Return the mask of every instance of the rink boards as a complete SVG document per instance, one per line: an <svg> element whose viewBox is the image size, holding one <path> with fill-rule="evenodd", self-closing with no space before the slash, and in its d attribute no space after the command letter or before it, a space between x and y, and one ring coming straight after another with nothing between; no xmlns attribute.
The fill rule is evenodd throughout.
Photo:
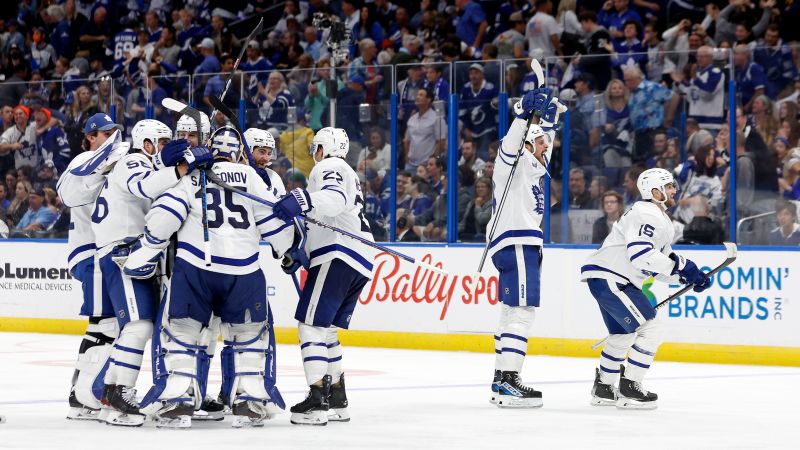
<svg viewBox="0 0 800 450"><path fill-rule="evenodd" d="M340 337L345 345L494 352L492 335L497 323L497 275L490 263L479 277L475 274L482 246L398 246L393 248L448 270L447 276L416 267L384 252L375 257L372 281L364 289L351 323L351 330ZM700 294L689 292L658 313L665 326L665 342L657 356L663 360L800 366L800 311L797 297L800 292L800 251L760 249L740 249L738 261L714 276L712 288ZM0 331L23 331L80 334L87 323L77 317L81 299L80 285L66 270L67 245L61 241L0 240ZM591 344L603 338L606 334L598 309L585 284L579 281L580 267L592 248L569 248L554 246L545 249L542 277L541 302L529 341L529 353L568 356L591 356ZM268 297L275 316L278 342L297 343L294 315L297 293L289 277L282 272L267 247L262 247L261 262L267 275ZM714 267L725 257L721 246L683 251L701 266ZM654 302L664 299L679 287L656 282L650 290Z"/></svg>

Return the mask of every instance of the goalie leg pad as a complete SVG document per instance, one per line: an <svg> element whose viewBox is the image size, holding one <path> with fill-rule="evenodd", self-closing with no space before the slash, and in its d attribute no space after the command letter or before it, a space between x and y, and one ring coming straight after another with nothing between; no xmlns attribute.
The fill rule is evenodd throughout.
<svg viewBox="0 0 800 450"><path fill-rule="evenodd" d="M78 359L76 365L76 375L73 386L77 401L90 408L97 409L101 407L100 400L102 393L102 389L97 393L93 392L93 387L98 380L102 383L104 371L112 351L112 344L118 333L117 321L114 317L107 318L91 317L85 335L80 347Z"/></svg>
<svg viewBox="0 0 800 450"><path fill-rule="evenodd" d="M303 366L308 386L311 385L322 379L326 375L328 368L328 353L326 340L327 338L327 328L309 325L300 322L298 332L301 344L301 352L303 359Z"/></svg>
<svg viewBox="0 0 800 450"><path fill-rule="evenodd" d="M191 415L192 411L200 405L199 389L197 377L198 359L205 357L205 348L197 343L201 333L202 323L190 318L170 319L166 325L161 327L153 342L154 372L154 386L142 402L142 412L169 417L180 415Z"/></svg>
<svg viewBox="0 0 800 450"><path fill-rule="evenodd" d="M628 379L641 382L654 359L657 350L662 340L662 335L663 324L655 318L647 321L637 329L634 341L628 353L625 375Z"/></svg>
<svg viewBox="0 0 800 450"><path fill-rule="evenodd" d="M501 324L500 344L501 346L500 365L496 368L502 371L521 372L525 357L527 353L528 334L535 317L535 307L513 306L509 306L503 303L502 308L507 312L501 316L506 322Z"/></svg>
<svg viewBox="0 0 800 450"><path fill-rule="evenodd" d="M200 387L201 398L205 398L207 394L207 390L208 374L210 369L211 361L216 351L220 330L221 319L213 315L207 327L205 327L201 330L199 345L205 347L204 355L200 355L198 359L197 379Z"/></svg>

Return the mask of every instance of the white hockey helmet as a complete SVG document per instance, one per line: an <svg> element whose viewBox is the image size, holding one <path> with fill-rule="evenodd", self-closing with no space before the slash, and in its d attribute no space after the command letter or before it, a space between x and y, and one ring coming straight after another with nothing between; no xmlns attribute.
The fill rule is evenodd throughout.
<svg viewBox="0 0 800 450"><path fill-rule="evenodd" d="M167 125L160 121L152 119L145 119L137 122L131 130L131 134L132 148L138 150L144 150L144 142L149 140L156 150L153 154L157 153L159 140L163 138L172 139L172 132Z"/></svg>
<svg viewBox="0 0 800 450"><path fill-rule="evenodd" d="M311 145L309 151L313 158L319 146L322 146L323 158L331 156L345 158L349 150L349 139L344 129L330 127L326 127L319 130L315 135Z"/></svg>
<svg viewBox="0 0 800 450"><path fill-rule="evenodd" d="M178 133L183 132L197 132L197 126L194 119L186 115L182 115L179 119L176 125L175 134L176 140L178 137ZM211 131L211 125L208 116L204 113L200 111L201 118L202 134L206 137L208 137Z"/></svg>
<svg viewBox="0 0 800 450"><path fill-rule="evenodd" d="M214 158L226 158L234 162L238 161L241 156L241 137L235 128L228 126L223 126L214 131L210 139L211 144L210 147Z"/></svg>
<svg viewBox="0 0 800 450"><path fill-rule="evenodd" d="M244 139L251 151L258 147L266 147L272 150L266 165L270 166L276 157L277 150L275 140L272 134L268 131L256 128L250 128L245 130L243 134Z"/></svg>
<svg viewBox="0 0 800 450"><path fill-rule="evenodd" d="M532 145L534 145L536 139L541 136L543 137L547 137L544 131L540 126L536 124L532 124L528 129L525 136L525 143L529 143Z"/></svg>
<svg viewBox="0 0 800 450"><path fill-rule="evenodd" d="M660 168L652 168L646 170L640 174L637 180L637 187L643 200L653 200L652 188L660 191L664 199L658 203L666 203L667 196L664 187L670 184L676 184L672 173L667 170Z"/></svg>

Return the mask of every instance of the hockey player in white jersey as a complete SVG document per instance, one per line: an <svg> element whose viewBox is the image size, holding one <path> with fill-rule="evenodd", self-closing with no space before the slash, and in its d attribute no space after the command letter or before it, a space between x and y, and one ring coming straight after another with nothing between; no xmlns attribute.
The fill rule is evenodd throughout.
<svg viewBox="0 0 800 450"><path fill-rule="evenodd" d="M213 315L221 318L224 347L222 354L223 394L237 419L234 424L260 425L285 406L275 385L274 332L269 322L265 277L259 266L259 240L267 240L277 254L298 253L293 244L295 236L294 228L274 215L272 209L211 184L207 186L209 238L212 253L210 267L205 266L203 246L202 201L199 172L195 171L157 199L146 219L145 235L140 240L142 247L133 252L125 266L127 272L140 277L151 276L155 268L152 262L167 245L170 236L177 231L177 253L166 302L162 304L153 344L155 384L142 402L142 410L169 427L191 427L191 413L201 405L204 394L197 366L208 366L209 358L201 341ZM278 201L250 166L239 164L240 138L234 129L224 126L212 135L211 146L214 157L213 172L226 183L271 202Z"/></svg>
<svg viewBox="0 0 800 450"><path fill-rule="evenodd" d="M310 259L310 269L294 316L298 321L304 370L310 390L306 399L291 408L291 422L295 424L326 425L328 421L349 421L342 363L342 352L337 333L338 328L347 329L360 294L371 276L374 253L372 248L347 237L312 225L308 233L307 249ZM369 225L363 214L364 201L358 176L345 160L349 147L348 137L343 129L327 127L317 131L310 149L315 165L310 174L307 190L294 189L275 206L275 214L286 221L303 214L373 241Z"/></svg>
<svg viewBox="0 0 800 450"><path fill-rule="evenodd" d="M200 143L198 134L197 125L194 119L183 114L176 123L175 136L175 140L186 139L190 146L196 146L205 145L205 143ZM202 135L207 138L210 136L211 128L210 120L206 114L200 111L201 119L201 127Z"/></svg>
<svg viewBox="0 0 800 450"><path fill-rule="evenodd" d="M210 152L202 147L189 147L185 140L171 142L173 132L164 124L156 120L143 120L136 123L131 131L132 151L120 159L108 176L103 188L95 203L95 209L92 215L92 227L96 237L97 250L104 288L111 300L120 328L105 377L105 384L102 401L107 408L102 415L107 423L116 425L140 426L145 418L139 411L134 388L139 373L145 346L152 334L153 322L159 301L159 289L155 280L133 279L123 273L121 265L142 232L147 233L145 218L154 199L173 186L195 165L211 159Z"/></svg>
<svg viewBox="0 0 800 450"><path fill-rule="evenodd" d="M665 211L675 205L676 186L672 174L667 170L656 168L643 171L636 182L642 199L634 204L613 227L600 248L589 257L581 270L581 280L586 282L599 307L609 333L596 370L591 403L598 406L615 405L619 408L642 409L654 409L657 405L657 394L643 390L642 381L653 360L661 339L661 326L656 319L656 310L642 291L643 283L651 276L661 281L693 284L696 292L704 291L712 282L693 262L673 252L671 247L674 237L674 226ZM619 375L619 386L614 387ZM623 365L627 356L627 366Z"/></svg>
<svg viewBox="0 0 800 450"><path fill-rule="evenodd" d="M280 198L286 194L285 187L281 178L277 173L270 168L277 155L277 149L275 140L272 134L268 131L256 128L250 128L244 131L243 136L252 153L255 164L256 171L266 184L268 188L276 197Z"/></svg>
<svg viewBox="0 0 800 450"><path fill-rule="evenodd" d="M64 204L70 208L70 223L68 237L68 266L71 273L82 284L83 302L79 314L90 319L80 347L69 398L70 411L67 418L96 420L100 413L102 390L102 371L110 355L113 341L117 337L118 327L110 300L103 290L99 265L96 259L95 236L91 226L91 218L95 200L103 186L107 174L118 160L128 152L130 144L121 141L121 126L115 123L103 112L89 117L84 127L85 136L82 145L84 152L75 157L58 180L57 191Z"/></svg>
<svg viewBox="0 0 800 450"><path fill-rule="evenodd" d="M495 230L493 236L487 236L490 256L499 273L499 298L502 303L498 330L494 337L496 356L491 401L501 407L514 407L529 408L542 406L542 393L521 382L520 374L527 351L527 337L535 316L535 310L540 304L540 276L543 236L540 226L545 206L544 188L545 176L551 156L555 131L560 115L567 108L551 95L548 88L532 90L514 105L515 118L499 149L493 177L495 209L486 229ZM498 216L497 209L507 184L509 184L507 195L514 207L505 206ZM526 125L533 112L539 112L539 124ZM517 167L512 176L512 167L518 157Z"/></svg>

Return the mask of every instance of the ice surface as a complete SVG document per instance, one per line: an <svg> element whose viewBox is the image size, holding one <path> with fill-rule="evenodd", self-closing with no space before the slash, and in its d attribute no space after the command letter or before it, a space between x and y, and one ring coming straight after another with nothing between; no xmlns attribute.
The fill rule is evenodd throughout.
<svg viewBox="0 0 800 450"><path fill-rule="evenodd" d="M536 410L502 410L488 403L494 356L489 354L358 348L344 348L344 365L347 376L351 423L331 423L325 427L305 427L290 425L288 411L259 429L231 429L229 417L224 422L194 423L191 431L157 430L149 423L137 430L65 420L69 385L80 337L74 336L13 333L0 333L0 412L8 421L0 426L0 448L51 449L154 449L337 448L423 448L548 449L552 448L675 449L713 448L736 449L771 448L800 448L800 412L800 368L673 363L656 361L645 382L645 387L659 394L659 408L654 411L627 411L589 406L589 394L596 362L592 359L533 356L526 359L524 377L544 393L544 408ZM301 400L306 391L298 346L281 345L278 349L278 383L289 406ZM216 392L220 383L219 360L214 358L210 392ZM149 369L142 374L141 396L149 384Z"/></svg>

